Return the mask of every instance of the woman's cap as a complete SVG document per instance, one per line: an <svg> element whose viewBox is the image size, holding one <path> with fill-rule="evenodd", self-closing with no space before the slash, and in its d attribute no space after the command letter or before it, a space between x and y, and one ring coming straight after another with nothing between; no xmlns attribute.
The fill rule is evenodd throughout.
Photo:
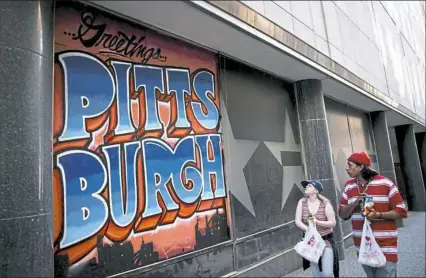
<svg viewBox="0 0 426 278"><path fill-rule="evenodd" d="M301 181L301 185L304 187L305 187L310 184L315 188L317 189L320 194L324 189L322 183L319 181L311 180L307 180L309 181Z"/></svg>

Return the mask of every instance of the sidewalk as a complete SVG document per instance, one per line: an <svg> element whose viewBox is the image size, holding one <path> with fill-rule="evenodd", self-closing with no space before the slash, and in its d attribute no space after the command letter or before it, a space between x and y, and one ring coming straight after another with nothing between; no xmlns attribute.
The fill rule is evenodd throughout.
<svg viewBox="0 0 426 278"><path fill-rule="evenodd" d="M404 220L404 227L399 228L399 245L398 249L399 253L398 272L398 277L426 277L425 268L426 261L425 252L425 248L426 244L425 239L425 224L426 213L422 212L409 212L409 217ZM357 261L355 249L353 246L346 250L346 259L340 262L340 277L366 277L366 276L361 266ZM301 269L289 274L283 277L313 277L309 267L305 272Z"/></svg>

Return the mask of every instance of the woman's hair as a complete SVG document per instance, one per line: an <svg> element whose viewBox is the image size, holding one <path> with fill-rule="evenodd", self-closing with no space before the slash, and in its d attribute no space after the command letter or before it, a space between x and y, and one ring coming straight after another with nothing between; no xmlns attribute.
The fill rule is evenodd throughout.
<svg viewBox="0 0 426 278"><path fill-rule="evenodd" d="M317 195L319 200L323 203L326 204L330 202L327 198L319 193Z"/></svg>
<svg viewBox="0 0 426 278"><path fill-rule="evenodd" d="M324 196L319 193L317 193L317 196L320 201L321 202L325 204L330 203L330 201ZM307 198L307 196L303 197L306 198Z"/></svg>
<svg viewBox="0 0 426 278"><path fill-rule="evenodd" d="M369 167L363 166L359 164L356 165L361 166L362 166L362 168L360 172L361 176L365 181L369 181L378 174L377 172Z"/></svg>

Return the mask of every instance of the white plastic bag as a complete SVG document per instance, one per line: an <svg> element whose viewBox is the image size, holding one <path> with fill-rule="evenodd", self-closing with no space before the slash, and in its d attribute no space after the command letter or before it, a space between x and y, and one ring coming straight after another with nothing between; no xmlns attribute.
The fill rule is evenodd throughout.
<svg viewBox="0 0 426 278"><path fill-rule="evenodd" d="M367 219L365 219L363 229L361 241L360 245L359 256L358 260L361 264L373 267L381 267L385 266L386 262L386 258L383 253L380 247L375 240L374 235L371 228L370 223Z"/></svg>
<svg viewBox="0 0 426 278"><path fill-rule="evenodd" d="M318 263L319 259L322 255L326 244L318 232L315 225L313 221L309 221L309 226L304 238L303 241L299 242L294 248L297 253L304 258L309 261L313 263Z"/></svg>

